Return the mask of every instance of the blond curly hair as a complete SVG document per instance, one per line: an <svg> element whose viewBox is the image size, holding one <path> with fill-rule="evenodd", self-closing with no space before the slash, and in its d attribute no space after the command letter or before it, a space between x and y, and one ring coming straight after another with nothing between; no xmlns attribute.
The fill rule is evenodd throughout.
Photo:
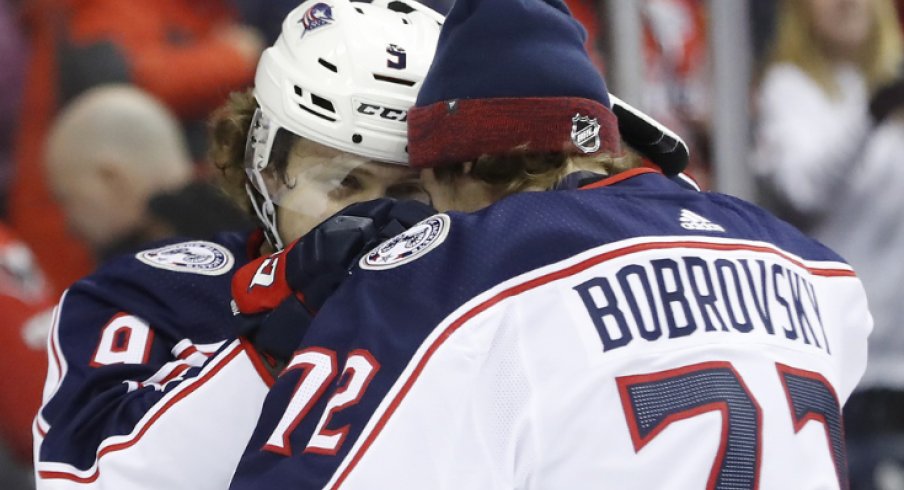
<svg viewBox="0 0 904 490"><path fill-rule="evenodd" d="M253 118L258 106L252 88L242 92L235 92L230 95L226 103L211 115L209 126L210 145L208 151L208 159L215 168L219 170L219 186L240 208L253 215L253 211L245 187L248 180L245 170L245 152L248 135ZM289 153L295 145L308 140L287 131L282 131L277 133L270 151L270 167L275 173L276 177L285 180Z"/></svg>
<svg viewBox="0 0 904 490"><path fill-rule="evenodd" d="M484 155L474 161L469 176L488 185L496 195L503 197L509 195L530 190L551 190L557 185L570 173L580 170L591 171L606 175L613 175L641 165L641 160L634 153L626 152L621 156L603 155L594 157L569 155L561 153L530 153L522 148L516 148L506 155ZM465 163L434 168L437 179L444 181L449 181L464 174Z"/></svg>

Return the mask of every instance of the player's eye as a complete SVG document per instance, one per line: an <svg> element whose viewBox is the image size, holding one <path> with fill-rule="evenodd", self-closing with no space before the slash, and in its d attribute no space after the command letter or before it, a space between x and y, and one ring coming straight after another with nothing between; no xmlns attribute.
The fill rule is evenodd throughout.
<svg viewBox="0 0 904 490"><path fill-rule="evenodd" d="M334 200L344 200L360 192L364 189L364 185L360 178L353 175L347 175L339 179L334 180L329 193L330 198Z"/></svg>
<svg viewBox="0 0 904 490"><path fill-rule="evenodd" d="M342 180L340 184L341 188L347 189L351 191L359 191L363 188L363 184L360 179L355 176L351 175L346 175Z"/></svg>

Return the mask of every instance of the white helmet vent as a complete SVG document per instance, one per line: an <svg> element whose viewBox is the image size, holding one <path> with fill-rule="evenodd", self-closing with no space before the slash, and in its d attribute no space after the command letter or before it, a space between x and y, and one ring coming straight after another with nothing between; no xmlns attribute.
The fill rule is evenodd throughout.
<svg viewBox="0 0 904 490"><path fill-rule="evenodd" d="M334 64L322 58L318 58L318 63L322 66L326 68L335 73L338 73L338 67Z"/></svg>
<svg viewBox="0 0 904 490"><path fill-rule="evenodd" d="M414 0L305 0L285 19L280 39L262 55L255 79L255 96L262 110L275 126L322 145L377 161L405 165L409 157L405 151L407 111L416 101L417 91L431 64L443 17Z"/></svg>
<svg viewBox="0 0 904 490"><path fill-rule="evenodd" d="M303 104L299 103L298 106L303 110L315 116L330 122L336 122L337 119L323 114Z"/></svg>
<svg viewBox="0 0 904 490"><path fill-rule="evenodd" d="M297 96L296 103L301 109L313 115L330 122L336 122L338 116L334 104L329 100L316 94L309 92L310 103L308 103L304 96L305 92L299 85L293 85L294 94Z"/></svg>
<svg viewBox="0 0 904 490"><path fill-rule="evenodd" d="M314 104L324 110L333 114L335 114L335 110L334 106L332 102L315 94L311 94L311 99Z"/></svg>
<svg viewBox="0 0 904 490"><path fill-rule="evenodd" d="M402 85L408 87L413 87L416 83L415 81L407 80L403 79L374 73L373 76L375 80L383 82L397 84Z"/></svg>

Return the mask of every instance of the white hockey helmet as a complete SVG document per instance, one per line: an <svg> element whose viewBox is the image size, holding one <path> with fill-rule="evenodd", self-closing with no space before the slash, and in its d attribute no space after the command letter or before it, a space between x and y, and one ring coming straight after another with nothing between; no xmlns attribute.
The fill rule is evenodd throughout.
<svg viewBox="0 0 904 490"><path fill-rule="evenodd" d="M280 132L285 131L328 147L379 162L407 165L407 111L415 102L418 91L432 61L443 19L441 15L413 0L374 0L368 3L345 0L308 0L292 11L284 21L279 39L263 53L256 71L254 94L259 107L252 122L245 153L245 168L250 181L249 196L271 242L278 250L284 247L276 226L276 206L280 204L281 189L275 189L275 179L266 175L272 159L273 144Z"/></svg>

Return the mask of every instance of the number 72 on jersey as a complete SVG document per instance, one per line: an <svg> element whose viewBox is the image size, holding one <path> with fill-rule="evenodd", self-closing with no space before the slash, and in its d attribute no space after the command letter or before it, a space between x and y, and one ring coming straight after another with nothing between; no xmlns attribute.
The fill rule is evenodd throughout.
<svg viewBox="0 0 904 490"><path fill-rule="evenodd" d="M762 409L732 364L728 362L712 361L654 373L617 377L616 381L634 448L638 453L672 423L713 411L720 411L722 420L721 438L706 489L758 489L762 439ZM840 405L835 390L822 375L776 363L776 374L783 387L790 419L796 434L811 421L822 424L840 488L847 489L848 483ZM263 449L287 456L292 454L290 435L338 374L336 353L326 349L310 348L297 354L286 370L302 370L303 374L296 387L288 407ZM334 429L329 428L332 415L360 400L380 365L368 351L353 351L349 356L342 373L343 382L330 399L313 436L303 451L324 454L337 454L349 430L347 426Z"/></svg>

